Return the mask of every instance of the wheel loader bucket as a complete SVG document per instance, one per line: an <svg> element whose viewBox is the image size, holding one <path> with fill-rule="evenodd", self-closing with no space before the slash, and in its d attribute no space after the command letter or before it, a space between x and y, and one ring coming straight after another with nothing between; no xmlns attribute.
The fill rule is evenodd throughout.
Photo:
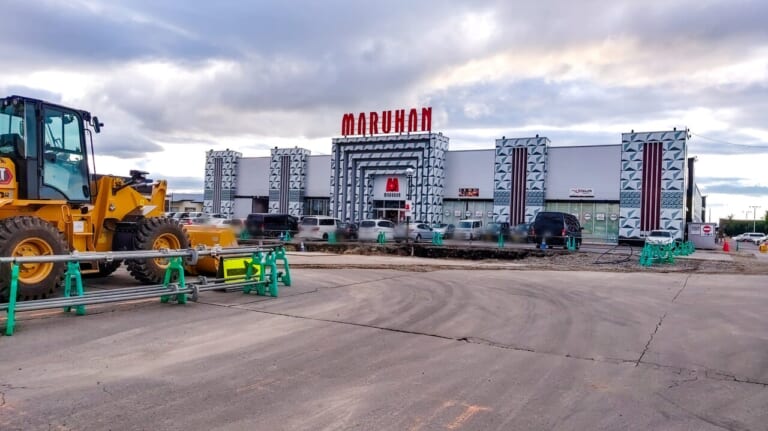
<svg viewBox="0 0 768 431"><path fill-rule="evenodd" d="M238 243L234 231L230 228L205 225L189 225L184 228L188 232L190 239L190 245L193 249L199 245L204 245L209 248L214 246L227 247L237 247ZM218 258L210 257L201 257L196 266L186 266L187 271L194 275L200 274L211 275L217 275L219 268L219 262Z"/></svg>

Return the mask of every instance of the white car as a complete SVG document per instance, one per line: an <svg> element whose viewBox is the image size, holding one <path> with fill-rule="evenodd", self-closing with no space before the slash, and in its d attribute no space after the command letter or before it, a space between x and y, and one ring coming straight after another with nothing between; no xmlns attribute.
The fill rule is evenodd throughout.
<svg viewBox="0 0 768 431"><path fill-rule="evenodd" d="M366 220L362 220L359 224L358 231L358 239L361 241L377 241L379 232L384 232L386 241L390 241L394 239L395 227L394 223L388 220L380 219L370 219Z"/></svg>
<svg viewBox="0 0 768 431"><path fill-rule="evenodd" d="M754 232L748 232L737 236L734 239L739 242L751 242L756 245L760 244L766 240L766 236L764 233Z"/></svg>
<svg viewBox="0 0 768 431"><path fill-rule="evenodd" d="M483 220L478 220L465 219L459 221L457 226L455 227L454 234L457 239L467 239L471 240L478 239L481 237L483 230Z"/></svg>
<svg viewBox="0 0 768 431"><path fill-rule="evenodd" d="M674 236L672 232L667 230L652 230L646 237L645 241L647 244L662 245L668 245L674 243Z"/></svg>
<svg viewBox="0 0 768 431"><path fill-rule="evenodd" d="M341 220L327 216L304 216L299 226L298 238L320 240L328 240L329 235L331 232L335 233L341 225Z"/></svg>

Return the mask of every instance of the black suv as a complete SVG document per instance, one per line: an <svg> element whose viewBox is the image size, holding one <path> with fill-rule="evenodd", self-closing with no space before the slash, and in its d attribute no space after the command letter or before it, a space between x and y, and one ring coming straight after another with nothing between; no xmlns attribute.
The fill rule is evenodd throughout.
<svg viewBox="0 0 768 431"><path fill-rule="evenodd" d="M531 235L537 248L545 241L547 245L566 245L566 238L571 237L576 238L576 249L580 247L582 240L582 228L577 218L571 214L560 212L539 212L534 220L531 231Z"/></svg>
<svg viewBox="0 0 768 431"><path fill-rule="evenodd" d="M254 237L278 237L288 231L294 236L298 231L298 218L288 214L264 213L252 213L247 216L246 223L246 227L250 235Z"/></svg>

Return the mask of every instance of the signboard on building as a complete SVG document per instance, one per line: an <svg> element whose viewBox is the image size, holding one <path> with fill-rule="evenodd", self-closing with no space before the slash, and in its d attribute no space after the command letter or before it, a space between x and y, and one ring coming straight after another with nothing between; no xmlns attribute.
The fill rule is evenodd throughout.
<svg viewBox="0 0 768 431"><path fill-rule="evenodd" d="M573 188L570 188L569 192L569 196L572 197L594 197L594 189L590 187L577 187Z"/></svg>
<svg viewBox="0 0 768 431"><path fill-rule="evenodd" d="M384 175L379 175L374 178L373 197L374 200L406 200L408 183L406 176Z"/></svg>
<svg viewBox="0 0 768 431"><path fill-rule="evenodd" d="M370 136L384 134L396 134L416 132L431 132L431 125L432 107L423 107L420 111L415 108L408 110L407 114L405 109L381 111L380 113L375 111L367 113L363 112L356 115L352 113L343 114L341 130L341 135L346 137L351 135Z"/></svg>
<svg viewBox="0 0 768 431"><path fill-rule="evenodd" d="M459 188L459 197L479 197L479 188Z"/></svg>

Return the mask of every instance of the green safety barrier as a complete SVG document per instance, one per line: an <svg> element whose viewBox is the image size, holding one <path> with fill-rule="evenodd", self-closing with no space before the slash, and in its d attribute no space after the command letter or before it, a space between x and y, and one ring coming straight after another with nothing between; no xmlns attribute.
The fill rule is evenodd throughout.
<svg viewBox="0 0 768 431"><path fill-rule="evenodd" d="M290 267L284 247L278 247L264 255L261 251L254 253L249 261L244 259L246 263L245 280L254 282L243 286L243 293L249 293L255 289L259 295L265 296L268 290L270 296L278 297L278 281L287 286L291 285ZM5 336L12 336L15 330L20 264L14 261L11 265L9 301L5 310L7 314L5 329ZM85 293L79 261L69 261L64 276L64 297L86 297ZM171 289L173 274L177 274L177 288L183 291L186 287L183 260L181 256L169 257L169 264L165 272L162 287ZM188 299L187 292L160 296L161 303L166 303L174 299L178 304L186 304ZM74 305L75 310L77 315L85 315L85 305ZM73 306L64 306L64 312L70 312ZM278 271L278 261L282 267L282 271Z"/></svg>
<svg viewBox="0 0 768 431"><path fill-rule="evenodd" d="M178 256L174 257L171 257L164 276L163 287L168 288L170 287L172 276L174 272L177 274L179 288L184 288L186 287L183 263L182 257ZM161 303L166 303L173 299L179 304L187 304L187 293L179 293L181 294L167 295L160 296Z"/></svg>
<svg viewBox="0 0 768 431"><path fill-rule="evenodd" d="M7 310L6 331L6 336L12 336L14 332L15 322L15 313L18 291L19 267L19 263L12 263L11 268L11 278L9 295L9 305Z"/></svg>
<svg viewBox="0 0 768 431"><path fill-rule="evenodd" d="M84 295L84 291L80 269L80 263L75 261L76 262L67 262L67 268L65 275L64 297L70 297L71 295L72 282L75 281L76 287L76 294L81 297ZM85 305L79 305L75 307L76 309L76 314L81 316L85 314ZM72 307L64 307L64 312L70 312Z"/></svg>
<svg viewBox="0 0 768 431"><path fill-rule="evenodd" d="M571 251L575 251L576 249L577 240L576 237L571 236L567 236L569 237L566 237L566 246L567 250Z"/></svg>
<svg viewBox="0 0 768 431"><path fill-rule="evenodd" d="M327 240L329 244L335 244L337 243L336 234L335 232L328 232L327 235Z"/></svg>
<svg viewBox="0 0 768 431"><path fill-rule="evenodd" d="M644 246L640 256L640 265L648 267L656 263L674 264L675 250L675 243L663 245L651 244L646 243Z"/></svg>
<svg viewBox="0 0 768 431"><path fill-rule="evenodd" d="M248 294L255 290L258 296L266 296L268 291L270 296L275 297L279 295L278 281L287 287L291 285L290 269L287 257L284 248L278 247L274 251L270 251L265 255L260 251L253 254L247 266L245 280L249 281L253 280L255 276L254 272L258 272L258 280L251 285L247 285L243 287L243 293ZM282 265L283 272L278 270L278 260Z"/></svg>
<svg viewBox="0 0 768 431"><path fill-rule="evenodd" d="M443 236L441 232L440 232L434 231L436 232L433 232L432 240L432 244L435 245L442 246L443 244Z"/></svg>
<svg viewBox="0 0 768 431"><path fill-rule="evenodd" d="M385 244L386 242L386 237L385 232L381 231L383 232L379 232L377 238L377 243L380 244Z"/></svg>
<svg viewBox="0 0 768 431"><path fill-rule="evenodd" d="M240 240L246 240L251 239L251 237L247 229L243 229L240 234L239 237Z"/></svg>
<svg viewBox="0 0 768 431"><path fill-rule="evenodd" d="M504 246L504 238L503 234L500 233L498 237L498 242L497 240L498 248L503 248Z"/></svg>

